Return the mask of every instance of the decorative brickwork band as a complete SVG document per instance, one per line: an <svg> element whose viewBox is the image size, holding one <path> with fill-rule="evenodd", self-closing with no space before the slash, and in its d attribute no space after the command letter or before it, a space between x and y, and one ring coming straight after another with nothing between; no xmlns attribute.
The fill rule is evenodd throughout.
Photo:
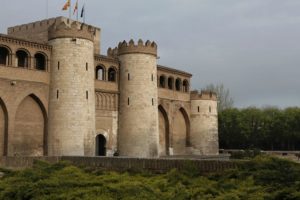
<svg viewBox="0 0 300 200"><path fill-rule="evenodd" d="M94 41L94 36L96 29L91 26L74 21L75 22L70 23L62 21L56 21L54 24L49 27L48 34L48 39L50 40L58 38L77 38L86 39L92 41Z"/></svg>
<svg viewBox="0 0 300 200"><path fill-rule="evenodd" d="M200 95L199 93L196 89L195 91L191 91L191 100L212 100L217 101L217 94L211 91L201 91Z"/></svg>
<svg viewBox="0 0 300 200"><path fill-rule="evenodd" d="M112 50L113 49L109 49L108 52L111 55L107 55L112 57L116 54L119 55L135 53L151 54L152 55L157 56L157 44L154 42L150 42L148 39L144 45L144 42L140 39L136 45L132 39L127 43L124 39L124 41L119 43L118 48L116 53L116 49Z"/></svg>

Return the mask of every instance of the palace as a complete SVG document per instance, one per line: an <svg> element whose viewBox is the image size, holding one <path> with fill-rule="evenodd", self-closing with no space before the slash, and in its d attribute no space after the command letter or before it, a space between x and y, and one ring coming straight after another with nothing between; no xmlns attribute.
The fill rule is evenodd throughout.
<svg viewBox="0 0 300 200"><path fill-rule="evenodd" d="M120 42L115 48L109 48L106 55L101 54L101 29L62 17L58 17L8 28L7 34L0 34L0 156L111 156L115 155L133 157L157 157L181 155L218 155L218 135L217 102L216 94L205 91L199 92L190 90L191 74L165 66L157 65L157 53L158 45L154 42L141 40L134 42L133 40Z"/></svg>

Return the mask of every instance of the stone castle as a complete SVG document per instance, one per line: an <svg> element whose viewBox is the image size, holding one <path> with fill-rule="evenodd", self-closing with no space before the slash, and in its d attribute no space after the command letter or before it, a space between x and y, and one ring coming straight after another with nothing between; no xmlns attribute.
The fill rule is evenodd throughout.
<svg viewBox="0 0 300 200"><path fill-rule="evenodd" d="M203 91L199 93L195 91L190 91L190 84L192 75L186 72L163 66L157 65L157 44L153 42L140 40L136 42L132 40L120 42L116 48L109 48L106 56L100 53L101 29L62 17L59 17L8 28L8 34L0 34L0 156L110 156L115 155L133 157L157 157L181 155L218 155L217 99L215 93Z"/></svg>

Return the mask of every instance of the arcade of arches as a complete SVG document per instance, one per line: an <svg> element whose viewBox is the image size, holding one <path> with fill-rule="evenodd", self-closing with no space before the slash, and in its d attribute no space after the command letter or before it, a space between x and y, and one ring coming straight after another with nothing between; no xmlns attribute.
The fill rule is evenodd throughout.
<svg viewBox="0 0 300 200"><path fill-rule="evenodd" d="M4 65L8 66L15 65L14 67L27 68L33 68L37 70L41 70L43 71L47 70L47 56L46 54L42 52L38 52L34 54L33 60L31 61L31 56L28 50L24 49L19 49L13 53L10 48L5 46L0 46L0 65ZM30 66L32 62L33 63L34 66ZM13 61L11 60L15 60L15 62Z"/></svg>

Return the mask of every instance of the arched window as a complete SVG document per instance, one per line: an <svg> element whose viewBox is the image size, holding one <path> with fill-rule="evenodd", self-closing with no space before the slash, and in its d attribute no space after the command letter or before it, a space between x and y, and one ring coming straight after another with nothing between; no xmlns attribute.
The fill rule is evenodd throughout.
<svg viewBox="0 0 300 200"><path fill-rule="evenodd" d="M165 88L166 84L166 77L163 75L162 74L159 78L159 87L164 88Z"/></svg>
<svg viewBox="0 0 300 200"><path fill-rule="evenodd" d="M35 54L35 68L38 70L46 70L46 59L44 55L40 53L36 53L38 54Z"/></svg>
<svg viewBox="0 0 300 200"><path fill-rule="evenodd" d="M181 89L181 79L179 78L177 78L175 84L176 91L180 91Z"/></svg>
<svg viewBox="0 0 300 200"><path fill-rule="evenodd" d="M27 68L28 66L28 59L29 61L28 57L29 57L27 52L23 50L18 50L16 53L17 62L17 66L20 67Z"/></svg>
<svg viewBox="0 0 300 200"><path fill-rule="evenodd" d="M109 67L108 74L108 81L115 82L116 82L116 71L112 66L110 69Z"/></svg>
<svg viewBox="0 0 300 200"><path fill-rule="evenodd" d="M105 68L102 66L97 66L96 69L96 79L99 80L105 80Z"/></svg>
<svg viewBox="0 0 300 200"><path fill-rule="evenodd" d="M169 77L168 80L168 88L172 90L173 90L174 80L174 78L173 77Z"/></svg>
<svg viewBox="0 0 300 200"><path fill-rule="evenodd" d="M4 47L0 47L0 65L8 65L9 63L8 59L9 57L9 51L8 49Z"/></svg>
<svg viewBox="0 0 300 200"><path fill-rule="evenodd" d="M186 80L184 80L183 83L183 92L189 92L189 82Z"/></svg>

